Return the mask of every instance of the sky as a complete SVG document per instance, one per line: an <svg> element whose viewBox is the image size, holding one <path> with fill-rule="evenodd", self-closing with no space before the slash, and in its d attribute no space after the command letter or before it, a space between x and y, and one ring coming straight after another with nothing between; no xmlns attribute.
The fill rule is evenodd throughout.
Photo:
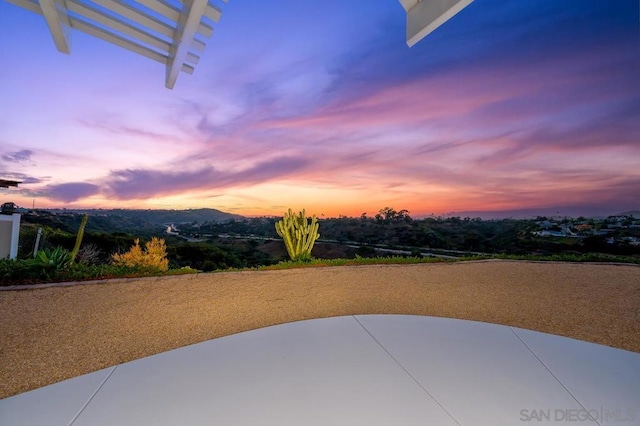
<svg viewBox="0 0 640 426"><path fill-rule="evenodd" d="M636 0L477 0L410 49L405 42L405 11L397 0L283 0L259 1L233 0L222 6L222 15L192 76L181 72L174 90L165 89L163 65L74 30L70 56L56 50L43 17L0 0L0 177L22 181L18 188L0 190L0 202L10 201L24 207L182 209L207 207L244 215L280 215L289 207L327 217L372 215L385 206L410 210L412 217L461 213L484 216L549 214L593 216L640 209L640 2Z"/></svg>

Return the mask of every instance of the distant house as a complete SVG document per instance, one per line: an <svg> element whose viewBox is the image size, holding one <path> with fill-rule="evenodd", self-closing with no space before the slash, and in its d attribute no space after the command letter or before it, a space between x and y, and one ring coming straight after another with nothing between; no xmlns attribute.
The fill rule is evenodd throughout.
<svg viewBox="0 0 640 426"><path fill-rule="evenodd" d="M544 231L540 231L534 232L534 235L542 237L565 237L569 236L565 233L566 232L560 231L542 230Z"/></svg>
<svg viewBox="0 0 640 426"><path fill-rule="evenodd" d="M640 238L636 237L627 237L626 242L633 246L640 246Z"/></svg>
<svg viewBox="0 0 640 426"><path fill-rule="evenodd" d="M540 221L535 223L540 226L543 229L548 229L554 226L555 224L548 220L543 220L545 221Z"/></svg>

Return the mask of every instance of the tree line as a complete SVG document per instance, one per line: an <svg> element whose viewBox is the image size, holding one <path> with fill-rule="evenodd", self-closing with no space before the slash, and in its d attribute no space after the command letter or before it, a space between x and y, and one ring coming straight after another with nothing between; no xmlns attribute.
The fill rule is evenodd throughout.
<svg viewBox="0 0 640 426"><path fill-rule="evenodd" d="M373 216L326 218L319 220L320 237L312 255L325 258L381 255L374 248L402 249L418 255L424 250L445 250L522 255L537 254L544 255L562 253L586 253L590 252L640 256L640 249L608 244L603 237L594 236L579 240L535 238L533 231L537 228L536 220L514 219L484 220L477 218L443 217L412 218L409 211L385 207ZM204 271L274 264L288 257L275 228L278 217L234 218L222 221L194 221L176 224L179 235L166 234L166 226L146 222L140 214L133 220L123 220L124 215L101 214L97 217L89 216L81 254L95 258L96 262L107 262L112 254L127 251L138 237L144 241L156 236L166 240L167 253L171 267L190 267ZM18 257L28 257L32 251L38 227L44 230L41 246L72 248L82 215L78 213L50 214L41 213L37 215L24 215Z"/></svg>

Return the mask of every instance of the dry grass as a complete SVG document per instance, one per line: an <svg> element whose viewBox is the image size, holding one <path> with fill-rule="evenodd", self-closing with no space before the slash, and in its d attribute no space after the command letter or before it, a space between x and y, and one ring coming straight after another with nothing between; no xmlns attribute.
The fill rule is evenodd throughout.
<svg viewBox="0 0 640 426"><path fill-rule="evenodd" d="M103 283L0 292L0 398L5 397L109 366L209 339L266 326L299 320L352 314L408 314L440 316L490 322L546 332L640 352L640 266L614 265L485 261L444 264L389 265L236 272L111 281Z"/></svg>

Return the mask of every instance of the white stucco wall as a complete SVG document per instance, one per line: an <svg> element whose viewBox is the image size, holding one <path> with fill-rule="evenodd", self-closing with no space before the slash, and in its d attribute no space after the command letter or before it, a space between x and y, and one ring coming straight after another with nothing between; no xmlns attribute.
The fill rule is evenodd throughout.
<svg viewBox="0 0 640 426"><path fill-rule="evenodd" d="M8 258L13 259L17 258L20 223L20 214L15 213L11 215L4 215L0 214L0 259Z"/></svg>

